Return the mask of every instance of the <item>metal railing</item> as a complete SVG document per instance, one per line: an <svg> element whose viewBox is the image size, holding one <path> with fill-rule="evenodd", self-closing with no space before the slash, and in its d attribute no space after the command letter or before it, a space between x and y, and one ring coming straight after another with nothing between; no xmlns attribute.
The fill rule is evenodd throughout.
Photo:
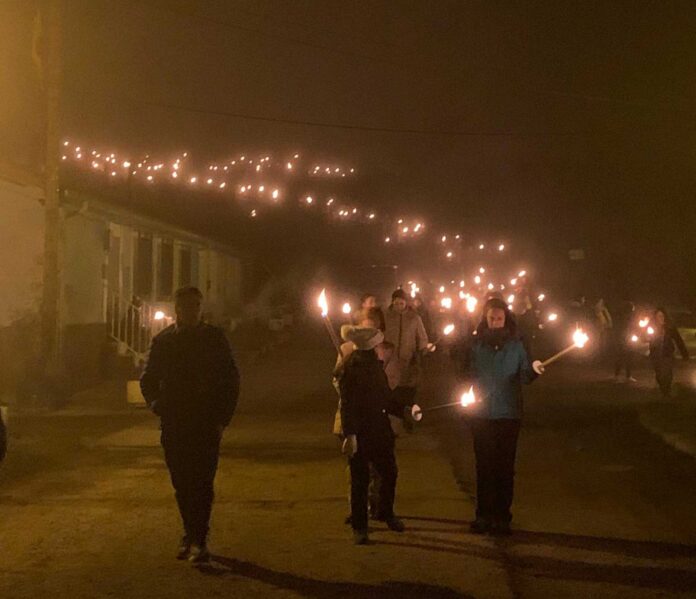
<svg viewBox="0 0 696 599"><path fill-rule="evenodd" d="M106 312L107 334L118 343L118 354L132 356L135 364L139 365L145 361L151 340L157 334L172 323L172 318L165 315L163 311L154 306L144 303L138 305L130 301L124 300L114 293L107 293Z"/></svg>

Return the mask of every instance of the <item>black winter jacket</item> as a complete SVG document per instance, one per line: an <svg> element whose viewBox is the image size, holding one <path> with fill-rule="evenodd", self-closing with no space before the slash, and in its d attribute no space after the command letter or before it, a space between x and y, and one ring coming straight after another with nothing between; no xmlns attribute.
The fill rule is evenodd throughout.
<svg viewBox="0 0 696 599"><path fill-rule="evenodd" d="M677 349L685 360L689 359L688 351L684 342L677 328L669 325L665 327L663 335L655 335L650 341L650 356L652 360L671 359L673 358Z"/></svg>
<svg viewBox="0 0 696 599"><path fill-rule="evenodd" d="M216 327L203 323L193 328L180 328L175 325L166 328L153 339L147 363L140 382L143 395L148 405L162 420L163 427L170 424L179 427L228 426L237 405L239 390L239 373L223 330Z"/></svg>
<svg viewBox="0 0 696 599"><path fill-rule="evenodd" d="M388 414L403 418L403 407L397 400L389 387L383 365L378 359L374 350L356 350L346 360L339 383L341 395L341 417L344 436L354 435L371 438L394 438L389 420Z"/></svg>

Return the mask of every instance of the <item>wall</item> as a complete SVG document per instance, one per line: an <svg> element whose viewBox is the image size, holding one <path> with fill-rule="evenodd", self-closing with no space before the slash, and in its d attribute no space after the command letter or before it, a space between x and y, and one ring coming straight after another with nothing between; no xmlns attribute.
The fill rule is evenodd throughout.
<svg viewBox="0 0 696 599"><path fill-rule="evenodd" d="M0 178L0 396L13 395L18 385L34 365L39 349L39 314L41 298L44 231L44 221L43 208L38 200L43 194L38 188L15 185Z"/></svg>

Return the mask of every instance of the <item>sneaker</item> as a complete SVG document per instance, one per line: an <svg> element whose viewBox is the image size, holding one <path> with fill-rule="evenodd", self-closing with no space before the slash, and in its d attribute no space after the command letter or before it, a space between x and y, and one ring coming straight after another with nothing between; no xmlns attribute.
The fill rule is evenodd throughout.
<svg viewBox="0 0 696 599"><path fill-rule="evenodd" d="M353 530L353 540L355 545L366 545L369 543L368 530Z"/></svg>
<svg viewBox="0 0 696 599"><path fill-rule="evenodd" d="M184 535L181 540L176 556L176 560L184 560L188 559L191 549L191 544L186 535Z"/></svg>
<svg viewBox="0 0 696 599"><path fill-rule="evenodd" d="M190 555L188 559L189 562L195 564L206 564L210 562L211 556L207 547L206 544L200 545L192 544Z"/></svg>
<svg viewBox="0 0 696 599"><path fill-rule="evenodd" d="M405 530L405 526L403 522L395 516L393 516L385 519L388 528L393 531L401 533Z"/></svg>
<svg viewBox="0 0 696 599"><path fill-rule="evenodd" d="M471 523L469 529L471 533L476 534L484 534L490 531L491 527L491 523L487 520L483 518L478 518Z"/></svg>

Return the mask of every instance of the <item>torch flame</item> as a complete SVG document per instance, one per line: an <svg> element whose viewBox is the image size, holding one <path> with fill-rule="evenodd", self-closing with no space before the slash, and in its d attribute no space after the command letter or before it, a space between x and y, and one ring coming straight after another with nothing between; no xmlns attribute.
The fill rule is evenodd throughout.
<svg viewBox="0 0 696 599"><path fill-rule="evenodd" d="M467 311L471 313L475 312L477 307L478 301L475 297L471 296L467 298L466 305Z"/></svg>
<svg viewBox="0 0 696 599"><path fill-rule="evenodd" d="M347 315L351 313L352 312L352 308L350 304L351 303L345 302L342 307L342 312Z"/></svg>
<svg viewBox="0 0 696 599"><path fill-rule="evenodd" d="M649 320L648 318L644 318L639 320L639 326L640 328L644 328L648 326Z"/></svg>
<svg viewBox="0 0 696 599"><path fill-rule="evenodd" d="M469 390L463 393L460 399L460 403L462 407L466 407L474 403L475 403L475 396L473 386L470 386Z"/></svg>
<svg viewBox="0 0 696 599"><path fill-rule="evenodd" d="M576 347L580 349L584 347L589 340L589 336L585 332L578 328L573 335L573 341Z"/></svg>
<svg viewBox="0 0 696 599"><path fill-rule="evenodd" d="M455 329L455 325L450 323L445 326L443 330L443 334L448 337Z"/></svg>
<svg viewBox="0 0 696 599"><path fill-rule="evenodd" d="M317 303L321 310L322 317L326 317L329 311L327 298L325 289L322 289L318 299Z"/></svg>

